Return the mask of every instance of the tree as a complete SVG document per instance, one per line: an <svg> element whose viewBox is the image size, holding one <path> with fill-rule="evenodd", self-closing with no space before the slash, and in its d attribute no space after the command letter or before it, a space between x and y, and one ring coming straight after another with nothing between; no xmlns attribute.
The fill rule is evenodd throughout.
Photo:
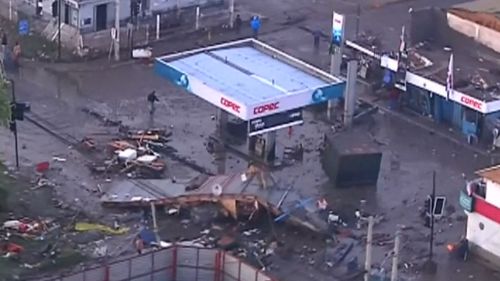
<svg viewBox="0 0 500 281"><path fill-rule="evenodd" d="M8 95L8 85L7 81L3 79L0 74L0 126L8 126L10 118L11 118L10 99Z"/></svg>

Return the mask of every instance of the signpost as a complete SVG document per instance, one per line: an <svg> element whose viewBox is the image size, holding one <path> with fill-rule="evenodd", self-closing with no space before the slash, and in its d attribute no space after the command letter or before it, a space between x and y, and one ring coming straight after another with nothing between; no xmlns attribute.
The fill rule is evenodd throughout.
<svg viewBox="0 0 500 281"><path fill-rule="evenodd" d="M344 15L333 12L332 21L332 29L330 47L330 53L331 57L330 66L330 74L338 76L340 75L342 59L342 54L344 39L345 17ZM327 107L327 118L330 120L334 120L333 111L335 105L335 101L329 99Z"/></svg>

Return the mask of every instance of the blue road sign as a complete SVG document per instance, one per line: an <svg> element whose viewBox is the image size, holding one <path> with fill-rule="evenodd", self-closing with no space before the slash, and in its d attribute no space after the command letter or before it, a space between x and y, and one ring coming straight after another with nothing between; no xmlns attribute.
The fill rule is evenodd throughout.
<svg viewBox="0 0 500 281"><path fill-rule="evenodd" d="M28 35L29 33L29 21L25 19L19 21L18 30L19 35Z"/></svg>

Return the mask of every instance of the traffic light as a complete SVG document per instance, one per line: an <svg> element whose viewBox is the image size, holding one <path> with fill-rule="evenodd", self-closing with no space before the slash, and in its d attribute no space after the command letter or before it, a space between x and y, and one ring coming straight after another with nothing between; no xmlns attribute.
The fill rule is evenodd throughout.
<svg viewBox="0 0 500 281"><path fill-rule="evenodd" d="M11 103L11 121L17 120L22 121L24 120L24 113L30 111L30 105L27 103Z"/></svg>
<svg viewBox="0 0 500 281"><path fill-rule="evenodd" d="M12 133L16 133L17 132L17 128L16 123L15 121L9 121L9 128Z"/></svg>

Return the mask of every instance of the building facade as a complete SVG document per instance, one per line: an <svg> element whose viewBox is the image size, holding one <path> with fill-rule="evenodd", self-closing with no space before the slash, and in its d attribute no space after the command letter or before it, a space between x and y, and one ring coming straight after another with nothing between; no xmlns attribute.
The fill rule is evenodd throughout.
<svg viewBox="0 0 500 281"><path fill-rule="evenodd" d="M182 9L197 6L205 6L222 4L224 0L172 0L170 1L156 0L67 0L59 0L61 3L61 12L62 22L79 30L80 33L87 33L96 32L109 29L115 25L116 6L119 5L119 12L120 22L123 24L136 17L144 18L157 13L164 13L178 8ZM58 0L54 0L51 5L58 5Z"/></svg>
<svg viewBox="0 0 500 281"><path fill-rule="evenodd" d="M496 267L500 266L500 166L496 166L476 172L480 178L467 184L466 190L460 192L460 204L467 215L467 222L466 239L468 240L470 252L480 257L492 266Z"/></svg>

